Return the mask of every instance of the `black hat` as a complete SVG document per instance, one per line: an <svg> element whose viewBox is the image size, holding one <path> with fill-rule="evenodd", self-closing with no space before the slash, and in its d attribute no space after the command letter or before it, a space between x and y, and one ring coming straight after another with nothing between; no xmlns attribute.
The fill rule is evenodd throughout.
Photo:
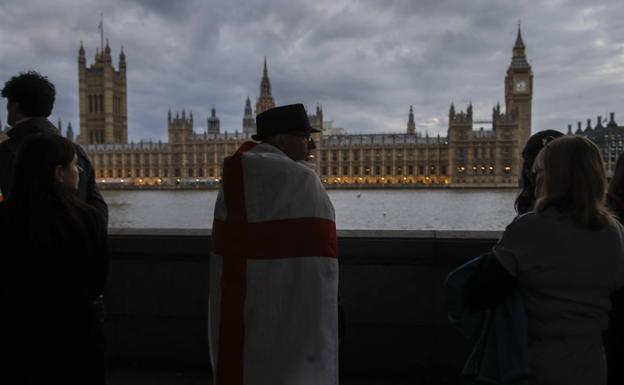
<svg viewBox="0 0 624 385"><path fill-rule="evenodd" d="M310 124L308 116L303 105L299 103L272 108L261 113L256 116L256 123L257 133L251 136L253 140L262 140L273 135L292 132L320 132L320 130L313 128Z"/></svg>

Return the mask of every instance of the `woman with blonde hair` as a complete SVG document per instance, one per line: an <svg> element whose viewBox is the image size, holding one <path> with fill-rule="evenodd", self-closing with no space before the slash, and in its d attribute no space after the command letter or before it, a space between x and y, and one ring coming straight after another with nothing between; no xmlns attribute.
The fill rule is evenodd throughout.
<svg viewBox="0 0 624 385"><path fill-rule="evenodd" d="M606 384L606 363L601 333L607 328L611 306L610 295L624 285L624 229L613 217L605 206L606 181L603 163L599 150L591 141L579 136L564 136L549 143L540 151L533 166L536 184L536 200L534 210L519 216L508 226L498 244L494 247L491 272L499 272L499 277L490 280L484 275L473 285L479 289L472 293L473 301L481 306L492 306L515 287L520 291L526 310L528 323L530 384ZM489 304L477 299L478 292L497 292L497 296L490 296ZM502 291L500 286L501 276L507 277Z"/></svg>

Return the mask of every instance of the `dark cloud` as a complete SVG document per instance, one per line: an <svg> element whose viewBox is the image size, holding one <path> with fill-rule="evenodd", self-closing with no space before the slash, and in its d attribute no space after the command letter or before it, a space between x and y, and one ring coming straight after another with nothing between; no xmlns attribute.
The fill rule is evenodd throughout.
<svg viewBox="0 0 624 385"><path fill-rule="evenodd" d="M535 78L533 127L565 130L569 123L618 110L624 75L624 24L620 21L624 13L624 3L617 0L595 3L571 0L497 2L489 0L451 1L372 0L335 2L328 0L312 2L286 0L264 1L143 0L95 2L28 0L20 2L0 1L0 80L31 67L45 73L57 85L58 97L53 119L60 117L78 127L77 50L82 39L90 63L100 42L97 30L101 11L104 15L104 28L111 45L115 65L123 44L128 64L129 135L131 139L166 139L166 110L193 110L197 132L204 129L211 106L216 106L223 130L240 130L245 99L248 95L255 105L264 57L267 57L274 96L278 104L301 101L311 108L321 103L327 120L352 132L399 132L405 129L409 105L413 105L418 130L446 134L448 106L452 101L462 110L471 101L478 116L488 118L493 104L504 99L503 79L510 60L519 18Z"/></svg>

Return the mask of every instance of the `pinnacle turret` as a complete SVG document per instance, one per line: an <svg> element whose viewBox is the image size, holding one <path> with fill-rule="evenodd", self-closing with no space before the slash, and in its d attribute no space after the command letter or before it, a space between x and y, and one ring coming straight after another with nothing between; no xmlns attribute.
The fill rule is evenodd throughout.
<svg viewBox="0 0 624 385"><path fill-rule="evenodd" d="M413 111L413 107L410 105L409 113L408 117L407 130L407 134L414 135L416 132L416 128L415 124Z"/></svg>
<svg viewBox="0 0 624 385"><path fill-rule="evenodd" d="M271 108L275 107L275 103L271 93L271 86L268 74L267 62L265 56L264 62L263 73L261 82L260 87L260 94L256 104L256 115L265 111Z"/></svg>

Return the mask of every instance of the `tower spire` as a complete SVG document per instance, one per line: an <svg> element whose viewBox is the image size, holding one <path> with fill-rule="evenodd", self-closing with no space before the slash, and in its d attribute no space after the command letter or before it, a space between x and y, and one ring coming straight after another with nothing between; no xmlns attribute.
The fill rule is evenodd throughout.
<svg viewBox="0 0 624 385"><path fill-rule="evenodd" d="M518 24L517 37L514 47L515 48L520 48L524 49L525 47L522 39L521 32L521 24L520 20L518 20Z"/></svg>
<svg viewBox="0 0 624 385"><path fill-rule="evenodd" d="M104 49L104 36L103 17L103 12L101 12L101 18L100 22L98 26L98 29L100 33L101 41L101 50L103 53Z"/></svg>
<svg viewBox="0 0 624 385"><path fill-rule="evenodd" d="M271 108L275 107L275 103L271 93L271 86L268 74L266 56L264 60L263 73L262 78L260 86L260 94L256 104L256 115L261 113Z"/></svg>

